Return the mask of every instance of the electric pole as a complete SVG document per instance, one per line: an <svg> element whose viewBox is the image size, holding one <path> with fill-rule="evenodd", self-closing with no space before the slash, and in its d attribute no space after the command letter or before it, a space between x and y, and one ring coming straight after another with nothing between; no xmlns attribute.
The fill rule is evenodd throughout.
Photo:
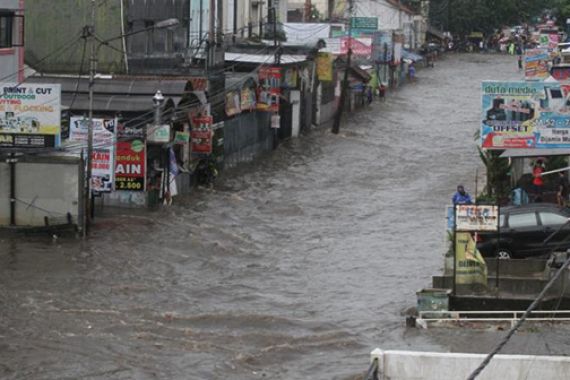
<svg viewBox="0 0 570 380"><path fill-rule="evenodd" d="M345 69L340 98L338 107L333 124L332 133L338 134L340 129L340 124L343 111L346 102L345 100L349 85L349 71L351 66L352 46L352 22L353 4L353 0L349 0L349 16L348 39L347 65Z"/></svg>
<svg viewBox="0 0 570 380"><path fill-rule="evenodd" d="M90 59L89 82L88 86L89 90L89 112L87 145L86 164L86 178L85 201L84 224L84 236L86 236L87 230L92 218L92 192L91 187L92 183L92 166L93 144L94 125L93 120L93 111L94 85L96 65L95 27L96 17L96 0L91 0L91 23L87 37L89 38L90 48Z"/></svg>

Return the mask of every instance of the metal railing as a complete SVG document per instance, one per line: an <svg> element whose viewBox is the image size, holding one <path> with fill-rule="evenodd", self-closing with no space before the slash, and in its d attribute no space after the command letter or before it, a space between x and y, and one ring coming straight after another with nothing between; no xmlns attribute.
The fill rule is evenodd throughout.
<svg viewBox="0 0 570 380"><path fill-rule="evenodd" d="M379 375L379 368L378 359L376 358L372 360L372 361L365 377L364 376L364 380L379 380L378 373Z"/></svg>
<svg viewBox="0 0 570 380"><path fill-rule="evenodd" d="M525 311L519 311L506 310L502 311L420 311L416 323L422 327L426 327L429 322L508 322L512 325L520 320ZM537 322L565 322L570 321L570 310L534 310L526 320Z"/></svg>

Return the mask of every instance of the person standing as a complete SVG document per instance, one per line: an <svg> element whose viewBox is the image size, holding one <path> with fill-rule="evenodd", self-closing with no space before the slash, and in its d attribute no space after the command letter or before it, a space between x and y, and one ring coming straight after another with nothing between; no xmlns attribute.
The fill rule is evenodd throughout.
<svg viewBox="0 0 570 380"><path fill-rule="evenodd" d="M569 187L568 182L567 180L564 172L559 172L557 194L557 201L559 206L561 207L565 207L568 199Z"/></svg>
<svg viewBox="0 0 570 380"><path fill-rule="evenodd" d="M532 185L533 183L534 201L537 202L542 202L542 196L544 184L544 181L542 177L542 173L544 172L543 160L538 159L535 164L532 172L533 178Z"/></svg>
<svg viewBox="0 0 570 380"><path fill-rule="evenodd" d="M518 67L519 71L523 69L522 59L522 55L518 55Z"/></svg>
<svg viewBox="0 0 570 380"><path fill-rule="evenodd" d="M452 199L453 205L463 204L467 204L468 205L473 203L472 200L470 196L465 190L463 185L458 185L457 188L457 192L453 195Z"/></svg>
<svg viewBox="0 0 570 380"><path fill-rule="evenodd" d="M414 65L413 62L409 64L408 70L409 78L411 82L415 82L415 80L416 70Z"/></svg>

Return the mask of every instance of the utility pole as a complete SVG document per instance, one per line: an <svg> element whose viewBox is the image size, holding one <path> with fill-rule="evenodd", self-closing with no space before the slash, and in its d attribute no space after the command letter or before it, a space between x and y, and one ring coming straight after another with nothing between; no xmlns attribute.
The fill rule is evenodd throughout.
<svg viewBox="0 0 570 380"><path fill-rule="evenodd" d="M92 175L93 136L94 132L93 111L94 85L96 65L96 45L95 36L96 6L97 8L96 0L91 0L91 23L88 35L90 46L90 61L89 82L88 86L89 90L89 103L87 148L86 163L87 172L86 177L85 202L84 223L84 236L86 236L87 230L92 218L92 193L91 189Z"/></svg>
<svg viewBox="0 0 570 380"><path fill-rule="evenodd" d="M351 66L352 46L352 22L353 4L353 0L349 0L349 17L348 40L347 65L345 69L341 92L339 103L336 115L334 120L332 129L332 133L338 134L340 129L340 124L343 111L346 102L345 100L349 85L349 71Z"/></svg>
<svg viewBox="0 0 570 380"><path fill-rule="evenodd" d="M215 34L215 27L216 15L215 17L216 0L210 0L209 7L209 21L208 44L208 70L214 65L214 61L215 41L216 43Z"/></svg>

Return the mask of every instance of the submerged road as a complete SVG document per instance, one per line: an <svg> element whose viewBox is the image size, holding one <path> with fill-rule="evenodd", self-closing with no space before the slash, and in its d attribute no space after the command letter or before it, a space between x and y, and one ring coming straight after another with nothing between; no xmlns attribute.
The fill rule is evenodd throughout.
<svg viewBox="0 0 570 380"><path fill-rule="evenodd" d="M358 379L368 368L369 352L376 347L387 349L486 352L505 332L443 329L427 330L406 329L402 311L415 304L415 291L430 286L431 276L442 269L445 233L445 208L457 184L462 182L473 193L475 169L480 166L473 135L479 124L481 79L519 79L515 58L501 55L453 55L418 73L418 81L390 94L386 103L375 102L371 107L351 115L337 136L324 129L281 145L276 151L224 175L214 191L200 190L168 209L157 212L126 212L101 219L88 241L35 238L0 238L0 379ZM559 354L569 351L570 344L557 329L519 333L507 347L505 352Z"/></svg>

